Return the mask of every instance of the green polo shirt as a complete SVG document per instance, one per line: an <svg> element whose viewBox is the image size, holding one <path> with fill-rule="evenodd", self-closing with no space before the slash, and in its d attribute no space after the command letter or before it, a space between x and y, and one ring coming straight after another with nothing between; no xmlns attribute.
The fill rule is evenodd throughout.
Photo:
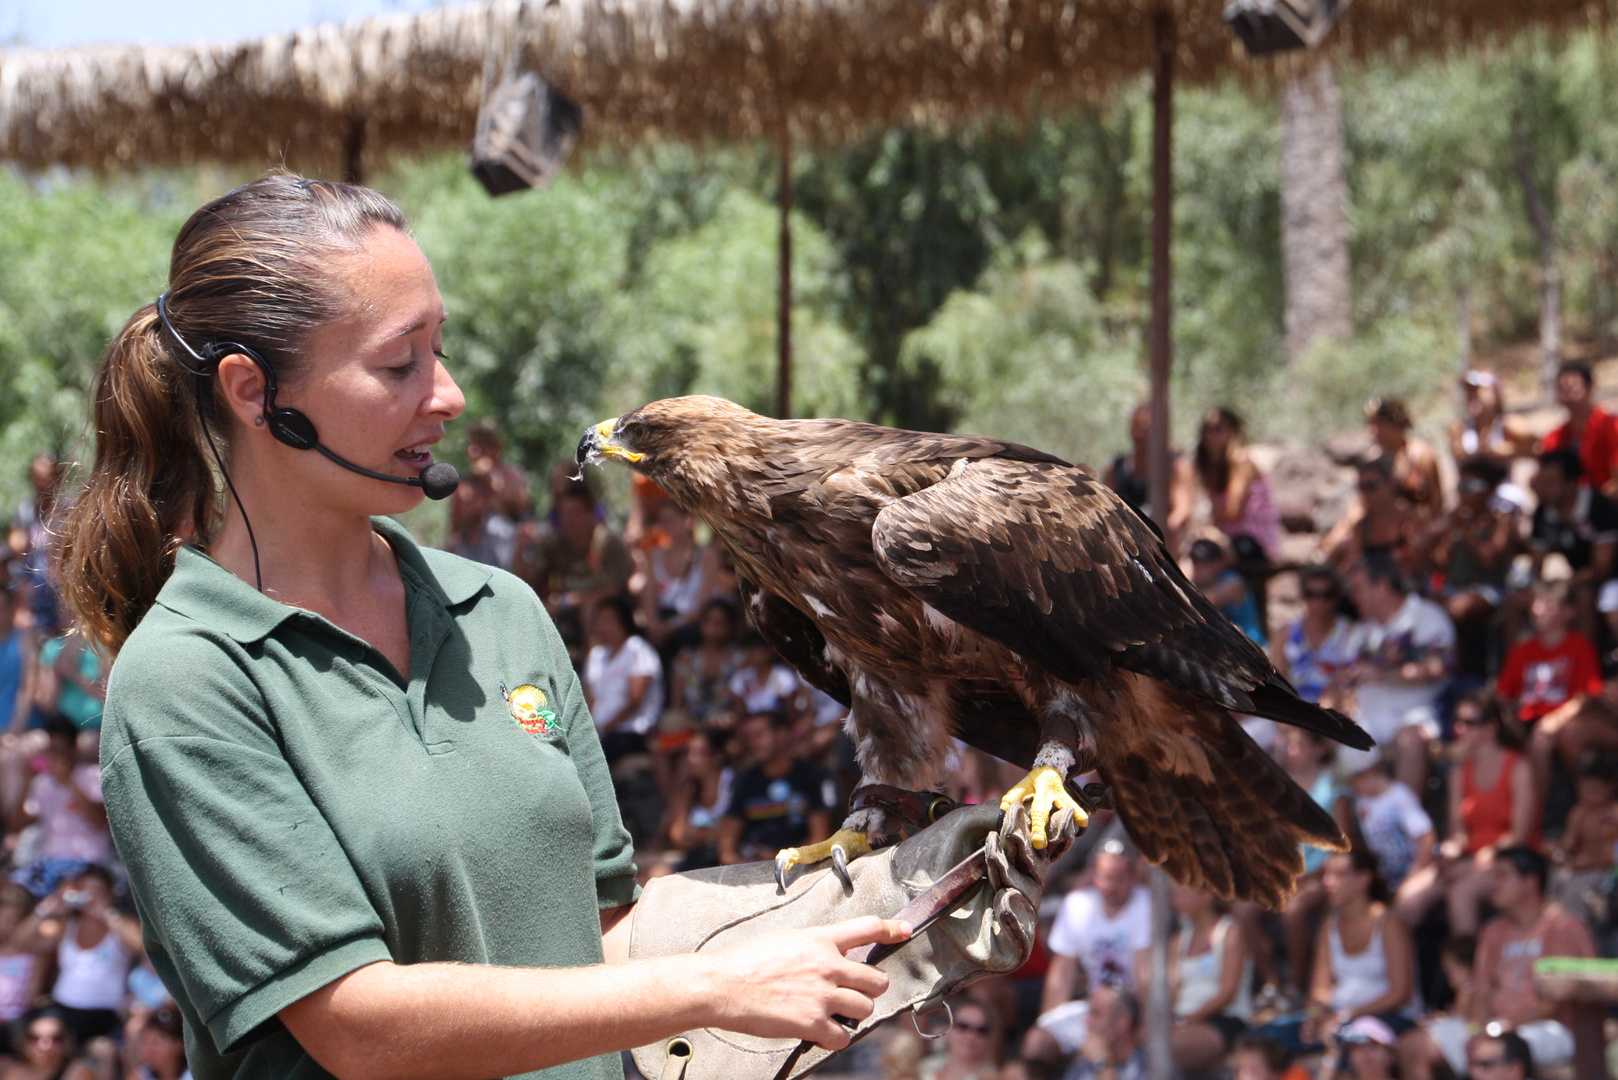
<svg viewBox="0 0 1618 1080"><path fill-rule="evenodd" d="M374 525L396 551L405 586L411 653L408 681L374 648L317 615L270 600L196 550L183 548L156 604L127 641L111 674L102 738L103 788L115 842L128 867L152 963L185 1013L190 1067L197 1079L326 1077L276 1017L279 1010L352 970L374 962L453 962L521 967L573 967L602 962L598 909L631 903L637 896L631 848L583 693L552 623L530 589L513 576L445 553L419 549L397 524L379 518ZM622 1078L614 1054L534 1074L573 1080ZM519 725L500 688L537 687L545 700Z"/></svg>

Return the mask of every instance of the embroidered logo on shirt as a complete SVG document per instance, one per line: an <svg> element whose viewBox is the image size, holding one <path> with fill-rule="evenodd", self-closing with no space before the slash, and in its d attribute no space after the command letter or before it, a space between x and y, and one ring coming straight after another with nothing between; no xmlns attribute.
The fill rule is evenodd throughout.
<svg viewBox="0 0 1618 1080"><path fill-rule="evenodd" d="M503 681L500 685L501 692L507 703L512 717L519 726L532 735L547 736L558 733L559 727L555 711L549 708L545 693L534 685L523 684L508 692Z"/></svg>

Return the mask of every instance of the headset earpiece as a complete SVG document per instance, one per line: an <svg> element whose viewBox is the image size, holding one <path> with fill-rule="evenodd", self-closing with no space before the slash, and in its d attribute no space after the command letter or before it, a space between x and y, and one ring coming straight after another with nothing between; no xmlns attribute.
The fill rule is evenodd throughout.
<svg viewBox="0 0 1618 1080"><path fill-rule="evenodd" d="M318 448L319 440L318 433L309 418L298 409L278 406L276 402L278 388L274 371L265 359L250 348L238 343L209 343L204 350L204 356L215 361L233 353L243 355L257 365L263 375L265 384L263 417L270 432L276 440L295 449L306 450Z"/></svg>

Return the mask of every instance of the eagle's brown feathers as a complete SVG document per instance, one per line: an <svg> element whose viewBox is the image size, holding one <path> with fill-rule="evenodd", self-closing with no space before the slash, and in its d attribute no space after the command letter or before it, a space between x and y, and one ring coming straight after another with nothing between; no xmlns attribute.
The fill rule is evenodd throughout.
<svg viewBox="0 0 1618 1080"><path fill-rule="evenodd" d="M1185 578L1152 529L1085 468L1019 445L991 439L910 432L839 420L776 421L715 398L687 397L653 403L619 418L591 456L629 451L643 455L635 466L708 523L733 556L753 623L811 683L852 707L850 722L865 780L924 788L939 781L951 735L1026 767L1043 740L1060 739L1112 787L1120 815L1142 853L1183 881L1278 907L1302 870L1300 841L1338 849L1344 842L1334 822L1240 729L1231 711L1269 716L1365 749L1373 744L1344 716L1301 701L1256 647Z"/></svg>

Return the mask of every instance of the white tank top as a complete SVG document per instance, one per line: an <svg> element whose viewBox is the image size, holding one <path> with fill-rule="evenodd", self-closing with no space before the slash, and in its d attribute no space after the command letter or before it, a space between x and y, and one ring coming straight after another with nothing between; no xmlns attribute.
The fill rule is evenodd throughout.
<svg viewBox="0 0 1618 1080"><path fill-rule="evenodd" d="M109 928L102 940L86 950L76 944L77 922L72 922L67 925L58 950L59 974L51 995L61 1005L79 1009L116 1009L123 1000L125 982L131 959L117 934Z"/></svg>
<svg viewBox="0 0 1618 1080"><path fill-rule="evenodd" d="M1217 922L1212 932L1209 951L1193 956L1188 953L1193 932L1189 923L1183 923L1179 937L1178 963L1179 985L1174 1007L1175 1017L1183 1017L1195 1012L1218 995L1227 934L1234 921L1227 914ZM1236 995L1221 1014L1247 1021L1252 1017L1251 983L1252 979L1252 959L1250 955L1244 963Z"/></svg>
<svg viewBox="0 0 1618 1080"><path fill-rule="evenodd" d="M1334 979L1331 1002L1334 1011L1357 1009L1387 993L1390 985L1384 938L1384 922L1388 915L1385 911L1373 925L1368 947L1361 952L1352 954L1345 951L1340 935L1338 915L1332 914L1327 922L1331 969ZM1416 984L1412 981L1412 1000L1397 1010L1400 1014L1417 1015Z"/></svg>

